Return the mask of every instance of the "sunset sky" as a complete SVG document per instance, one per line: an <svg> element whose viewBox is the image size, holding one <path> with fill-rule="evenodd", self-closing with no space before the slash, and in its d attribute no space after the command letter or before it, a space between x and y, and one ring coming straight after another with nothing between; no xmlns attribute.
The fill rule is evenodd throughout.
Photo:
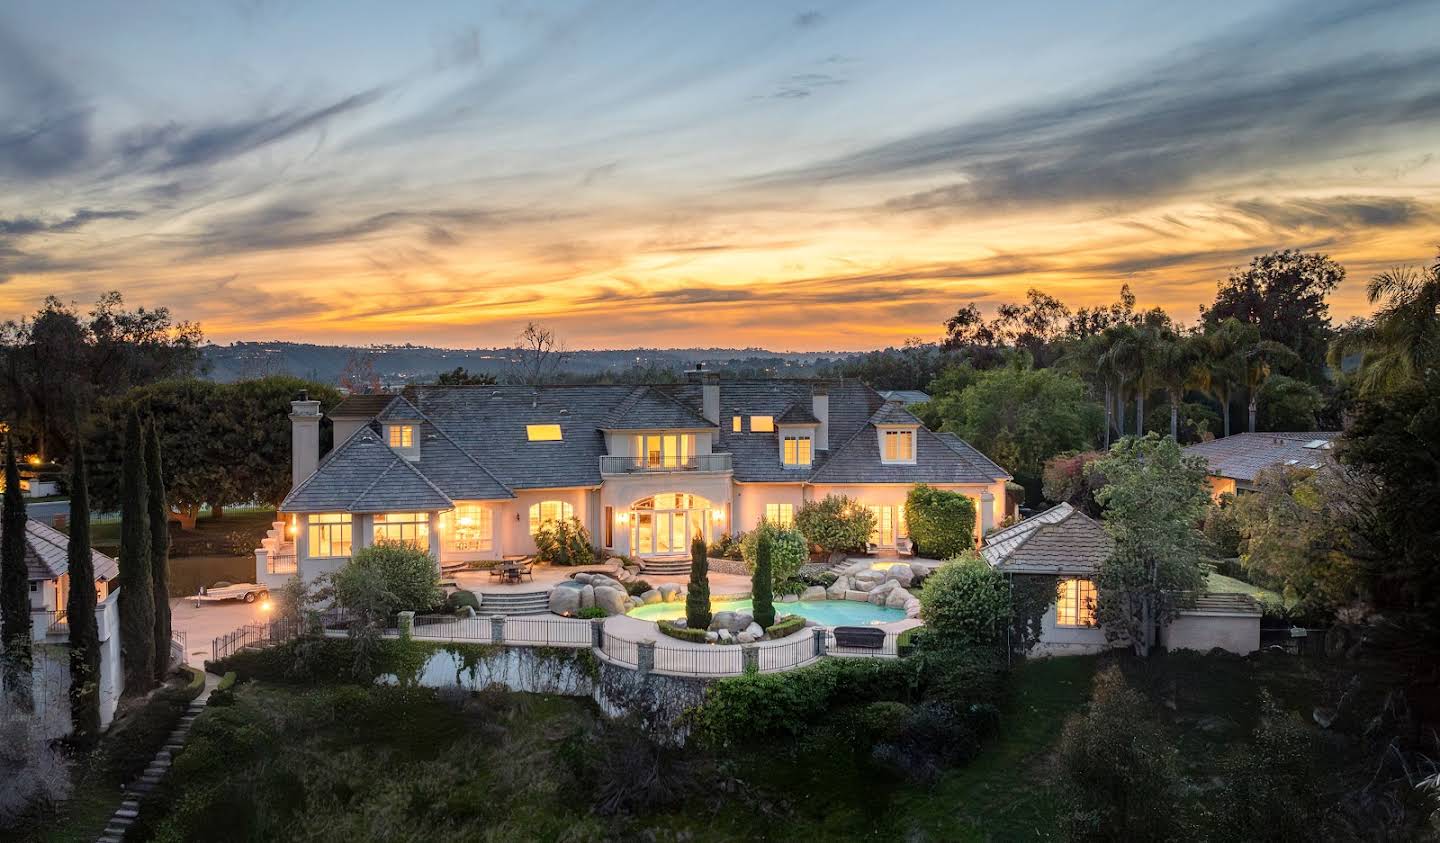
<svg viewBox="0 0 1440 843"><path fill-rule="evenodd" d="M624 2L564 3L108 3L11 0L0 6L0 316L31 314L48 293L87 304L106 288L200 322L211 340L282 339L340 343L407 342L471 347L508 344L529 318L552 324L573 348L758 345L782 350L861 349L938 336L945 317L972 300L986 310L1038 286L1074 306L1114 301L1120 285L1190 321L1224 275L1256 253L1286 247L1328 252L1351 274L1331 303L1339 318L1364 311L1363 283L1381 268L1433 259L1440 233L1440 2L1156 3Z"/></svg>

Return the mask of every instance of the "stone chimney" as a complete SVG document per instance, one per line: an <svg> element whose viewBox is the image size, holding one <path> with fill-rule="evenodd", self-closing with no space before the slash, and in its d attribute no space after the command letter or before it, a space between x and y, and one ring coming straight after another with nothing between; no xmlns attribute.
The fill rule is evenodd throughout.
<svg viewBox="0 0 1440 843"><path fill-rule="evenodd" d="M718 373L705 373L702 380L702 415L713 424L719 424L720 416L720 385Z"/></svg>
<svg viewBox="0 0 1440 843"><path fill-rule="evenodd" d="M308 393L302 390L295 400L291 401L292 411L289 417L292 423L292 488L306 480L315 472L318 465L319 449L320 401L308 399Z"/></svg>
<svg viewBox="0 0 1440 843"><path fill-rule="evenodd" d="M828 451L829 416L828 411L828 385L818 384L812 387L812 413L819 422L815 435L814 448L820 451Z"/></svg>

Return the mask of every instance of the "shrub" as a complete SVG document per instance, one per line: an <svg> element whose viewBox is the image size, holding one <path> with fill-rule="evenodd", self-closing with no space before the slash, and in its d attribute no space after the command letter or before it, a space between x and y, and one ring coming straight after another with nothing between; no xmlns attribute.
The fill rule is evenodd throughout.
<svg viewBox="0 0 1440 843"><path fill-rule="evenodd" d="M445 605L446 610L452 613L468 608L477 611L481 605L480 601L473 592L466 590L458 590L448 595Z"/></svg>
<svg viewBox="0 0 1440 843"><path fill-rule="evenodd" d="M976 509L970 498L958 492L937 489L928 485L921 484L912 488L907 496L905 507L909 536L918 554L946 560L974 548L974 535L976 524Z"/></svg>
<svg viewBox="0 0 1440 843"><path fill-rule="evenodd" d="M998 721L998 709L989 705L961 707L941 701L927 701L913 707L906 707L905 715L890 723L882 738L872 750L872 758L919 784L932 782L948 767L970 760L980 753L984 739L995 732Z"/></svg>
<svg viewBox="0 0 1440 843"><path fill-rule="evenodd" d="M814 549L827 554L847 551L864 550L875 524L875 514L845 495L828 495L821 500L805 502L795 514L795 527Z"/></svg>
<svg viewBox="0 0 1440 843"><path fill-rule="evenodd" d="M678 627L670 620L660 620L656 623L662 634L679 640L700 643L706 643L706 628Z"/></svg>
<svg viewBox="0 0 1440 843"><path fill-rule="evenodd" d="M1206 514L1203 527L1204 534L1211 542L1219 559L1226 560L1234 559L1240 555L1241 527L1233 495L1228 493L1221 496L1219 500L1210 506ZM1222 570L1227 576L1232 575Z"/></svg>
<svg viewBox="0 0 1440 843"><path fill-rule="evenodd" d="M381 541L356 552L348 563L332 576L335 600L342 606L370 615L373 621L403 610L425 611L441 602L438 567L430 554L406 542Z"/></svg>
<svg viewBox="0 0 1440 843"><path fill-rule="evenodd" d="M1180 809L1178 753L1159 720L1153 706L1142 693L1130 687L1118 668L1113 666L1096 675L1092 702L1086 714L1073 716L1065 726L1059 746L1059 789L1068 803L1062 821L1070 840L1155 840L1184 839Z"/></svg>
<svg viewBox="0 0 1440 843"><path fill-rule="evenodd" d="M763 628L774 624L775 616L773 601L772 547L770 536L766 531L756 529L758 536L755 553L755 561L752 576L752 613L755 621Z"/></svg>
<svg viewBox="0 0 1440 843"><path fill-rule="evenodd" d="M173 684L155 692L113 724L99 747L99 767L109 780L119 783L128 782L144 770L184 714L190 702L198 692L191 693L188 681L186 685ZM204 679L201 673L199 685L203 688Z"/></svg>
<svg viewBox="0 0 1440 843"><path fill-rule="evenodd" d="M772 639L779 639L793 634L805 627L805 618L798 615L790 615L779 620L765 630L767 636Z"/></svg>
<svg viewBox="0 0 1440 843"><path fill-rule="evenodd" d="M755 569L759 542L762 537L768 538L770 545L770 565L772 574L771 583L776 584L794 578L802 566L809 561L808 546L804 538L798 531L762 521L758 527L744 536L742 551L744 560L752 575Z"/></svg>
<svg viewBox="0 0 1440 843"><path fill-rule="evenodd" d="M548 564L570 566L593 564L598 559L588 531L577 518L544 521L533 536L537 549L537 559Z"/></svg>
<svg viewBox="0 0 1440 843"><path fill-rule="evenodd" d="M599 606L590 606L582 608L576 613L576 617L580 619L594 619L607 617L608 615L605 609Z"/></svg>
<svg viewBox="0 0 1440 843"><path fill-rule="evenodd" d="M1320 748L1311 729L1299 718L1280 709L1267 691L1261 690L1261 720L1254 733L1251 745L1233 747L1222 761L1220 798L1212 814L1215 839L1291 841L1304 841L1317 838L1317 819L1325 815L1325 807L1316 770L1321 768Z"/></svg>
<svg viewBox="0 0 1440 843"><path fill-rule="evenodd" d="M973 550L939 567L925 582L920 592L921 614L929 635L971 645L991 645L998 642L1012 615L1010 590L1004 576L980 559Z"/></svg>
<svg viewBox="0 0 1440 843"><path fill-rule="evenodd" d="M691 543L691 567L686 597L686 614L687 626L693 629L707 629L711 621L710 595L708 577L708 550L703 539L698 536Z"/></svg>
<svg viewBox="0 0 1440 843"><path fill-rule="evenodd" d="M636 597L654 588L651 584L644 580L632 580L624 583L627 593L631 596Z"/></svg>
<svg viewBox="0 0 1440 843"><path fill-rule="evenodd" d="M70 795L71 789L66 760L57 742L53 742L47 737L43 717L25 710L11 698L0 698L0 783L0 829L9 829L16 821L39 808L47 809L62 802Z"/></svg>
<svg viewBox="0 0 1440 843"><path fill-rule="evenodd" d="M742 531L735 534L724 533L714 540L709 549L712 557L737 560L743 559L743 543L748 533Z"/></svg>
<svg viewBox="0 0 1440 843"><path fill-rule="evenodd" d="M1002 653L998 647L957 646L955 642L930 635L920 635L911 658L917 675L921 696L925 699L942 701L960 708L998 705L1004 698L1008 675Z"/></svg>

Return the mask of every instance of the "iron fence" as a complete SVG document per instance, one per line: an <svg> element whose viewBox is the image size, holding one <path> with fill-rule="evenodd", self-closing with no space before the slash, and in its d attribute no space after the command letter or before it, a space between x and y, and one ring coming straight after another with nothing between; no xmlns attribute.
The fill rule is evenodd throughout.
<svg viewBox="0 0 1440 843"><path fill-rule="evenodd" d="M246 625L212 640L212 660L217 661L246 648L271 646L298 637L303 631L303 624L299 621L288 619L280 619L266 623Z"/></svg>
<svg viewBox="0 0 1440 843"><path fill-rule="evenodd" d="M489 643L493 640L492 633L493 624L489 617L459 617L451 615L418 615L414 618L413 635L418 639Z"/></svg>
<svg viewBox="0 0 1440 843"><path fill-rule="evenodd" d="M511 617L505 619L504 634L506 644L538 646L591 647L593 641L590 621L581 619L530 617Z"/></svg>
<svg viewBox="0 0 1440 843"><path fill-rule="evenodd" d="M833 633L827 650L830 655L890 658L898 657L898 645L899 633L887 632L882 643L879 648L844 646L840 646L834 642Z"/></svg>
<svg viewBox="0 0 1440 843"><path fill-rule="evenodd" d="M667 646L657 641L654 656L654 669L659 672L691 676L734 676L744 673L744 655L741 645L706 645L690 647Z"/></svg>
<svg viewBox="0 0 1440 843"><path fill-rule="evenodd" d="M772 646L757 646L757 667L760 672L780 672L809 664L819 658L813 633L797 641L785 642Z"/></svg>
<svg viewBox="0 0 1440 843"><path fill-rule="evenodd" d="M631 667L638 667L639 662L638 651L638 643L633 641L606 634L603 640L602 652L610 660L619 664Z"/></svg>

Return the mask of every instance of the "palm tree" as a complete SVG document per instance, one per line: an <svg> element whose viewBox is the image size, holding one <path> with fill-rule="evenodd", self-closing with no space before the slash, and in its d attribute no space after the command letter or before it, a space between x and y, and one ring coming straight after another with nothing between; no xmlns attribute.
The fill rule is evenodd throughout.
<svg viewBox="0 0 1440 843"><path fill-rule="evenodd" d="M1155 383L1165 390L1170 406L1170 436L1178 442L1178 417L1179 407L1186 390L1204 382L1202 371L1203 349L1200 338L1191 336L1180 336L1167 332L1162 338L1153 366Z"/></svg>
<svg viewBox="0 0 1440 843"><path fill-rule="evenodd" d="M1098 368L1109 375L1110 380L1115 386L1114 392L1117 405L1116 419L1118 435L1124 437L1124 410L1126 394L1139 375L1141 366L1137 352L1136 327L1126 324L1112 325L1101 333L1103 350L1097 362Z"/></svg>
<svg viewBox="0 0 1440 843"><path fill-rule="evenodd" d="M1113 428L1114 408L1113 396L1117 374L1105 365L1105 355L1110 346L1110 338L1097 332L1075 342L1056 362L1056 367L1071 372L1102 390L1105 417L1104 446L1108 451Z"/></svg>
<svg viewBox="0 0 1440 843"><path fill-rule="evenodd" d="M1196 376L1196 385L1222 405L1222 437L1231 434L1231 405L1236 389L1245 379L1246 369L1244 357L1245 349L1258 340L1258 329L1230 317L1198 339L1201 358Z"/></svg>
<svg viewBox="0 0 1440 843"><path fill-rule="evenodd" d="M1342 335L1330 346L1329 357L1330 365L1338 367L1346 355L1359 353L1363 356L1356 383L1362 393L1386 391L1422 378L1427 367L1440 358L1440 255L1434 265L1422 270L1409 267L1396 268L1376 276L1367 286L1368 302L1381 305L1366 327Z"/></svg>
<svg viewBox="0 0 1440 843"><path fill-rule="evenodd" d="M1252 433L1256 432L1256 426L1259 390L1275 369L1288 369L1299 363L1299 356L1287 346L1279 342L1264 340L1258 340L1245 351L1245 374L1248 397L1248 431Z"/></svg>

